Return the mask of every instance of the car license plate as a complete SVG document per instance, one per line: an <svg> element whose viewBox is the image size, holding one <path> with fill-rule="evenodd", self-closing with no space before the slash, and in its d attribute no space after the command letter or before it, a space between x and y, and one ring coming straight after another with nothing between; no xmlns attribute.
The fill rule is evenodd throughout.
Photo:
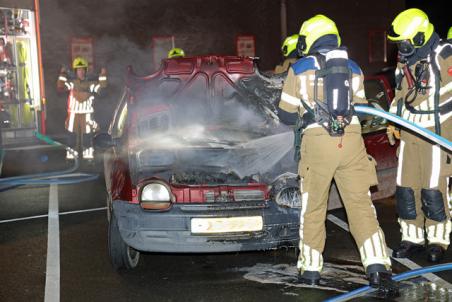
<svg viewBox="0 0 452 302"><path fill-rule="evenodd" d="M240 232L244 232L261 231L263 228L263 220L261 216L252 216L248 217L240 217L218 218L191 218L191 232L195 234L204 234L221 233Z"/></svg>

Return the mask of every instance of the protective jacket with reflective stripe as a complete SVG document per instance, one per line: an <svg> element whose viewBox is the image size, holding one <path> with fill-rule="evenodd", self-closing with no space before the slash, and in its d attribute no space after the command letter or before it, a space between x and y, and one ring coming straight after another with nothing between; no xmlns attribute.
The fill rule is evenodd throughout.
<svg viewBox="0 0 452 302"><path fill-rule="evenodd" d="M320 69L320 66L316 56L311 55L300 59L296 63L292 65L288 72L288 75L284 84L279 107L284 110L291 113L298 112L301 116L306 112L300 100L301 98L309 107L314 108L314 102L315 72ZM348 65L352 72L352 77L353 103L367 103L365 97L362 72L358 65L352 60L348 58ZM318 83L318 98L323 101L323 82L322 78L319 78Z"/></svg>
<svg viewBox="0 0 452 302"><path fill-rule="evenodd" d="M428 64L428 74L425 78L427 82L423 83L427 88L424 93L420 92L417 93L411 105L415 110L411 110L405 106L404 102L409 92L407 76L403 71L405 64L398 63L396 71L396 78L403 77L399 88L395 92L395 97L391 105L390 112L396 113L399 105L401 108L400 116L417 124L423 127L428 128L435 126L435 117L433 113L419 113L415 111L433 111L435 108L435 92L437 88L437 78L439 75L439 97L440 113L439 120L441 124L448 120L452 115L452 110L446 108L452 105L452 46L449 42L444 44L439 44L425 60ZM408 67L415 81L416 67L422 62L418 61ZM435 67L437 68L438 72L435 72ZM414 96L415 92L410 92Z"/></svg>

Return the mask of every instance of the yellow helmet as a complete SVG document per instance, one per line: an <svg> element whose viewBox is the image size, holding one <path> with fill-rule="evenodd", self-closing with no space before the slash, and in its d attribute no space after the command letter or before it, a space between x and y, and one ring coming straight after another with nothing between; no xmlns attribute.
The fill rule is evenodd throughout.
<svg viewBox="0 0 452 302"><path fill-rule="evenodd" d="M184 51L182 50L184 49L178 48L172 48L168 53L168 58L184 57L185 55Z"/></svg>
<svg viewBox="0 0 452 302"><path fill-rule="evenodd" d="M72 69L83 68L88 68L88 61L82 57L76 57L73 61L72 67L74 68Z"/></svg>
<svg viewBox="0 0 452 302"><path fill-rule="evenodd" d="M448 31L447 38L448 40L452 39L452 26L451 26Z"/></svg>
<svg viewBox="0 0 452 302"><path fill-rule="evenodd" d="M390 41L399 42L408 41L416 48L422 47L429 40L432 35L434 31L434 26L430 23L427 15L422 10L415 8L411 8L404 11L397 15L392 24L390 31L387 36Z"/></svg>
<svg viewBox="0 0 452 302"><path fill-rule="evenodd" d="M297 34L293 34L295 35L288 36L284 41L282 45L281 50L284 56L285 57L289 56L296 48L297 46L299 35Z"/></svg>
<svg viewBox="0 0 452 302"><path fill-rule="evenodd" d="M338 45L340 45L341 41L338 30L334 21L323 15L319 14L305 21L301 26L299 34L300 38L299 49L303 54L307 54L312 46L316 40L323 36L331 34L336 35L338 40Z"/></svg>

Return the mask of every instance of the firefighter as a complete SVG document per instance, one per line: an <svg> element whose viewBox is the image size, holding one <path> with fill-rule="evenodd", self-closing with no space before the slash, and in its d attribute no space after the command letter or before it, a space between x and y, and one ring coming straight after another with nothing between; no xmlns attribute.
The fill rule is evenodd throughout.
<svg viewBox="0 0 452 302"><path fill-rule="evenodd" d="M452 139L452 121L451 117L452 93L452 44L441 41L425 13L419 9L411 8L402 12L393 20L388 39L397 44L399 56L396 72L396 92L390 110L395 113L450 140ZM401 232L401 242L399 247L394 250L393 257L404 258L423 250L427 244L428 261L437 262L441 260L450 243L449 235L451 230L449 195L447 194L448 178L452 173L451 154L444 151L440 146L430 142L408 131L401 129L400 134L400 142L397 173L396 204ZM390 137L394 132L393 128L387 131Z"/></svg>
<svg viewBox="0 0 452 302"><path fill-rule="evenodd" d="M300 238L299 247L300 251L297 264L300 273L299 278L301 282L314 285L319 283L323 262L322 254L326 240L325 222L330 185L334 179L342 197L347 213L351 232L359 249L362 262L368 276L370 285L377 288L386 296L398 296L398 286L391 278L391 262L387 252L384 234L379 225L374 207L371 201L369 187L377 184L375 164L372 158L368 157L363 141L359 120L349 108L355 103L366 103L363 85L363 75L357 64L348 58L347 50L340 46L341 41L338 30L334 22L324 15L316 15L302 24L297 48L305 56L292 65L283 87L279 108L289 112L298 112L302 121L301 158L298 169L302 202L300 218ZM346 115L335 116L339 107ZM327 111L326 107L333 106Z"/></svg>
<svg viewBox="0 0 452 302"><path fill-rule="evenodd" d="M184 57L185 55L185 53L183 49L179 48L172 48L168 53L168 58L177 58Z"/></svg>
<svg viewBox="0 0 452 302"><path fill-rule="evenodd" d="M299 58L297 50L298 34L293 34L295 35L288 36L284 41L281 48L282 53L285 58L284 63L283 61L282 65L278 65L275 67L274 74L279 74L287 72L291 65L295 63Z"/></svg>
<svg viewBox="0 0 452 302"><path fill-rule="evenodd" d="M68 114L65 122L65 126L70 135L70 144L74 149L68 149L66 158L70 159L74 158L74 155L87 159L93 159L92 134L99 128L94 118L94 109L93 105L95 97L101 90L107 86L106 68L102 68L98 77L94 79L89 79L87 75L88 63L86 59L81 57L76 57L73 62L72 66L76 76L70 76L65 67L62 67L57 82L57 87L60 92L65 91L69 92L67 104L67 110Z"/></svg>

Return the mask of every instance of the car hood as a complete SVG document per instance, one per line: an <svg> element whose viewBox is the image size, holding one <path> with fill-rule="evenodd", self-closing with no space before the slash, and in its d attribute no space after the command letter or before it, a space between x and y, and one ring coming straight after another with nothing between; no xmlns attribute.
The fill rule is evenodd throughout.
<svg viewBox="0 0 452 302"><path fill-rule="evenodd" d="M155 137L137 146L132 156L135 163L136 170L140 179L157 176L174 182L186 184L216 184L252 182L253 179L264 179L268 181L275 175L279 174L281 169L286 169L290 166L294 167L291 157L293 146L293 131L289 131L252 139L246 141L206 139L199 138L188 140L176 136Z"/></svg>

